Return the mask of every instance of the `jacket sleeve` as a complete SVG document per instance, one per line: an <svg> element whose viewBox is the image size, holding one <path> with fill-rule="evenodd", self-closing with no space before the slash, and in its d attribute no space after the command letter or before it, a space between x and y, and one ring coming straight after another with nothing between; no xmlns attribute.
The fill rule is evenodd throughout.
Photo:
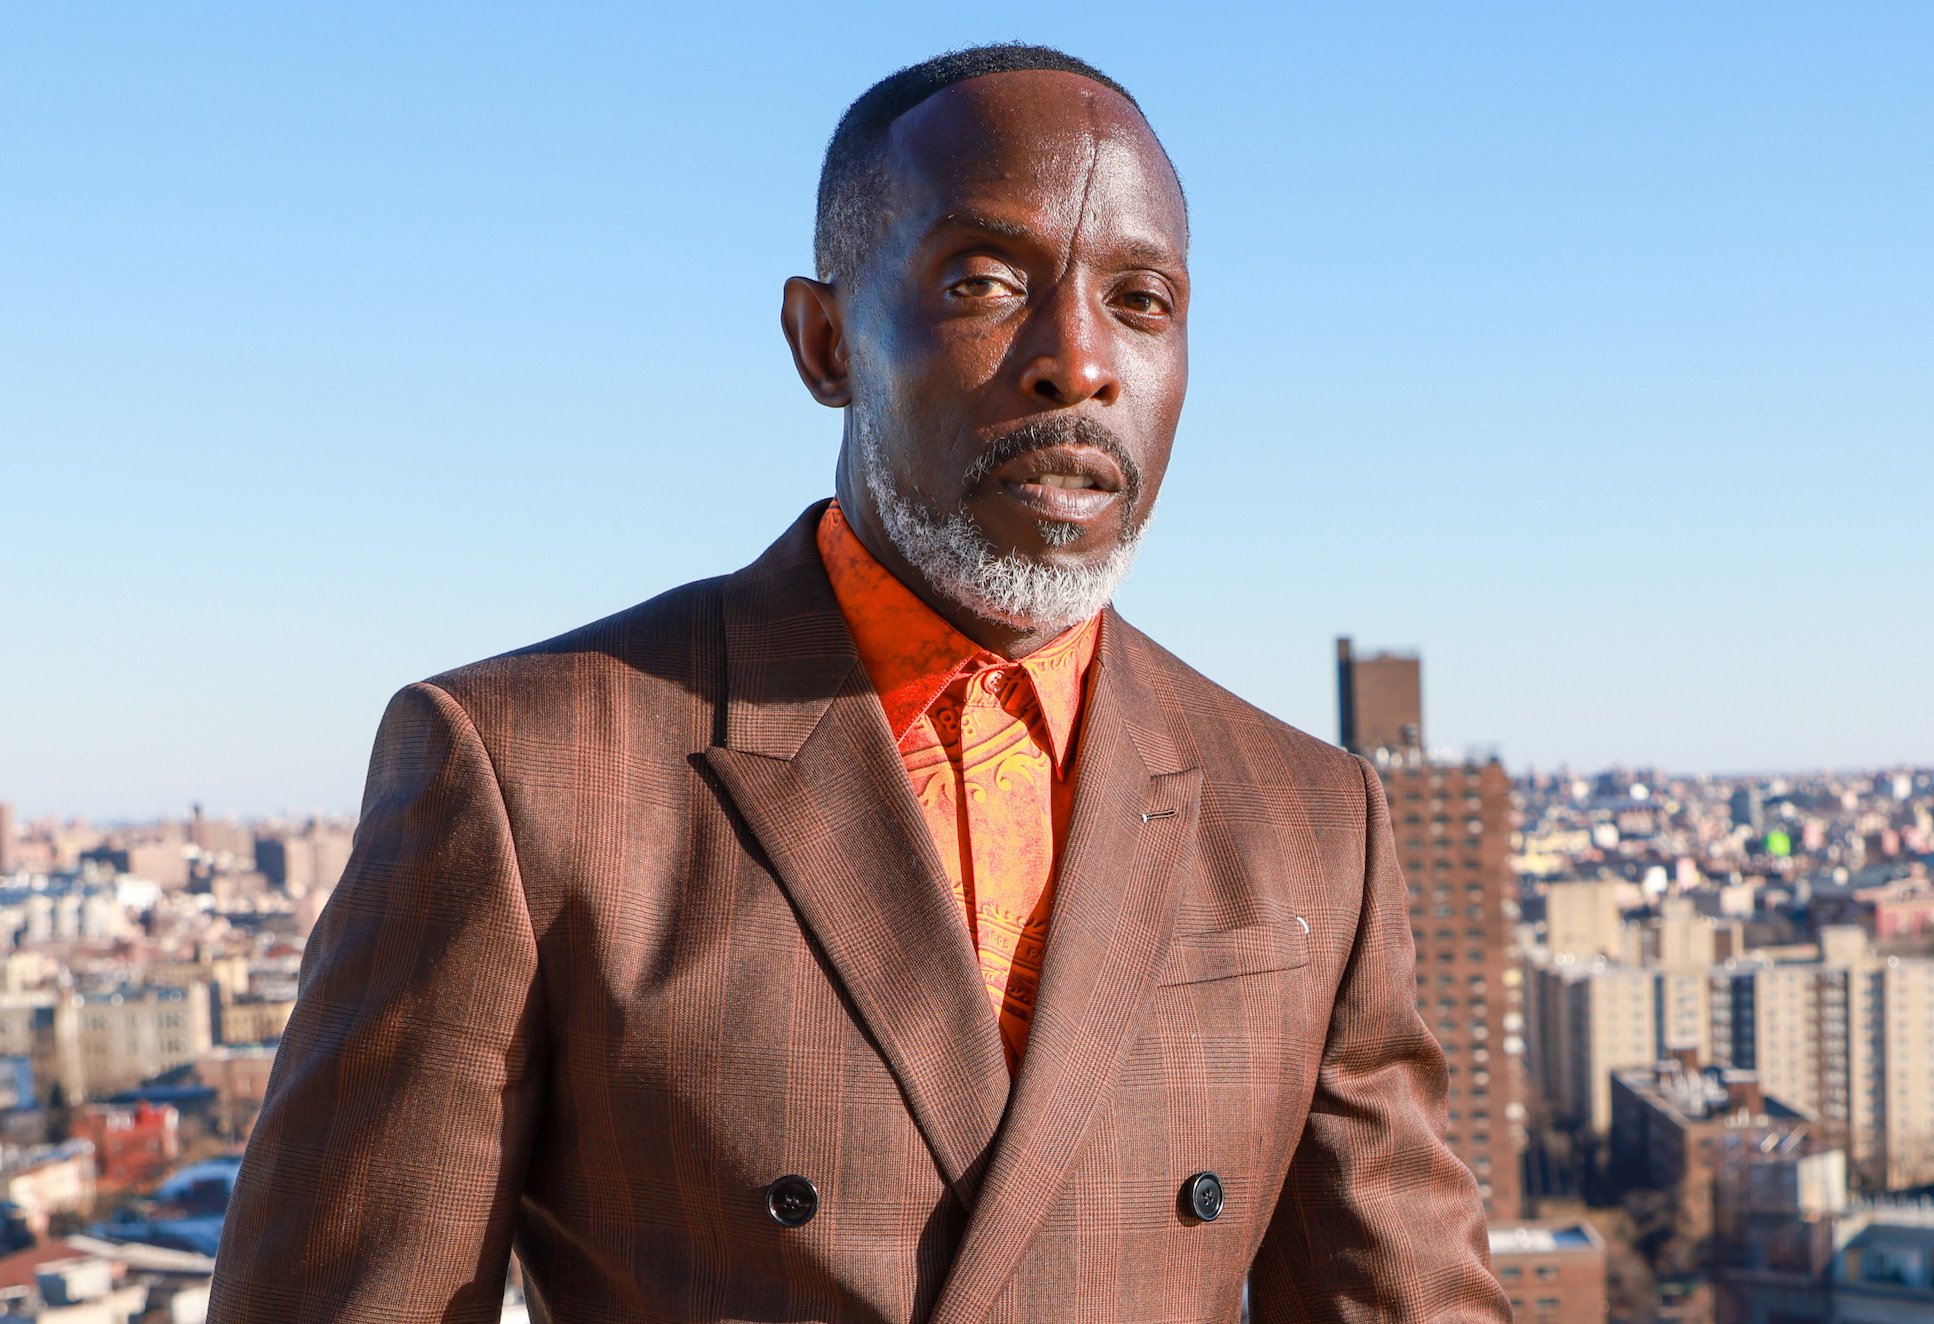
<svg viewBox="0 0 1934 1324"><path fill-rule="evenodd" d="M1355 944L1339 986L1305 1131L1252 1270L1252 1319L1257 1324L1302 1322L1507 1324L1512 1317L1506 1296L1491 1272L1485 1220L1475 1178L1443 1142L1447 1079L1441 1050L1417 1011L1407 889L1395 856L1390 817L1379 777L1359 758L1367 802L1364 889Z"/></svg>
<svg viewBox="0 0 1934 1324"><path fill-rule="evenodd" d="M502 795L487 753L466 712L443 690L421 683L396 695L378 733L352 856L305 949L297 998L227 1214L207 1318L214 1324L314 1321L497 1321L515 1217L542 1097L541 996L536 945Z"/></svg>

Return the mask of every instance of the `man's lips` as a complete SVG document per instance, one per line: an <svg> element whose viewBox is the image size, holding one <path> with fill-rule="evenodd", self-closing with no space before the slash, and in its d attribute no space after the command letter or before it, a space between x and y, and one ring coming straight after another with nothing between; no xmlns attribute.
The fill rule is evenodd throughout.
<svg viewBox="0 0 1934 1324"><path fill-rule="evenodd" d="M1090 521L1114 504L1125 484L1121 468L1113 458L1098 448L1078 444L1053 446L1030 451L997 467L991 475L1005 492L1039 518L1076 523Z"/></svg>

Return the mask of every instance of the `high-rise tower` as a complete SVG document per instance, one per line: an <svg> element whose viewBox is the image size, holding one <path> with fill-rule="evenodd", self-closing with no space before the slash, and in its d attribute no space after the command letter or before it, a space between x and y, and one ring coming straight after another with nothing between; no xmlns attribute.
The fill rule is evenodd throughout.
<svg viewBox="0 0 1934 1324"><path fill-rule="evenodd" d="M1384 653L1358 659L1347 637L1337 643L1342 743L1377 766L1389 802L1398 855L1408 885L1419 1010L1444 1049L1450 1072L1447 1143L1477 1176L1488 1216L1495 1220L1517 1218L1522 1204L1521 1157L1525 1143L1523 989L1511 935L1517 915L1516 883L1508 862L1511 809L1510 781L1498 761L1432 762L1425 754L1421 716L1421 667L1417 656Z"/></svg>
<svg viewBox="0 0 1934 1324"><path fill-rule="evenodd" d="M1338 676L1341 741L1345 748L1374 758L1380 749L1392 755L1422 749L1422 715L1420 661L1416 655L1385 652L1363 657L1355 656L1348 636L1337 639Z"/></svg>

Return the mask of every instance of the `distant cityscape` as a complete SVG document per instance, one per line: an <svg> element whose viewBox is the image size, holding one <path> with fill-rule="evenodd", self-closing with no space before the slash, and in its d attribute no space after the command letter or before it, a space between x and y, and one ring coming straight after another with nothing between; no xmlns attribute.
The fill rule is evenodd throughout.
<svg viewBox="0 0 1934 1324"><path fill-rule="evenodd" d="M1444 1047L1449 1074L1448 1143L1472 1170L1487 1206L1494 1264L1519 1321L1786 1324L1934 1319L1934 768L1720 777L1631 769L1507 773L1501 759L1436 755L1426 743L1419 657L1358 651L1338 640L1339 740L1379 769L1410 894L1419 1010ZM0 802L0 1302L5 1319L200 1324L227 1199L294 1001L303 944L351 856L353 822L211 819L196 807L178 820L97 826L53 817L21 822ZM513 1271L504 1318L526 1318Z"/></svg>
<svg viewBox="0 0 1934 1324"><path fill-rule="evenodd" d="M1500 761L1434 755L1425 744L1420 659L1407 653L1361 656L1342 638L1337 653L1341 742L1379 768L1409 889L1419 1009L1444 1048L1449 1072L1447 1141L1477 1176L1490 1218L1492 1259L1519 1320L1551 1324L1657 1321L1692 1324L1870 1324L1934 1318L1934 769L1921 768L1722 777L1634 769L1506 775Z"/></svg>

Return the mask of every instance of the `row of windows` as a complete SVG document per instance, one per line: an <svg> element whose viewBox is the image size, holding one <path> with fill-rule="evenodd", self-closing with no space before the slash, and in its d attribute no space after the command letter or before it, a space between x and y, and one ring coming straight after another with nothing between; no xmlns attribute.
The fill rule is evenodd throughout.
<svg viewBox="0 0 1934 1324"><path fill-rule="evenodd" d="M1440 973L1436 978L1437 985L1448 986L1467 983L1473 992L1480 993L1485 992L1486 982L1481 973L1467 980L1448 973ZM1427 974L1419 974L1417 982L1421 985L1427 981Z"/></svg>
<svg viewBox="0 0 1934 1324"><path fill-rule="evenodd" d="M1456 908L1450 905L1440 904L1433 908L1433 917L1439 919L1451 919L1456 917ZM1480 920L1486 917L1486 908L1481 905L1473 905L1466 908L1466 916L1473 920ZM1412 906L1409 913L1413 919L1421 919L1425 917L1425 908L1421 906ZM1474 931L1473 936L1484 936L1484 930Z"/></svg>
<svg viewBox="0 0 1934 1324"><path fill-rule="evenodd" d="M1439 929L1434 932L1434 941L1441 944L1455 942L1458 937L1457 931L1450 929ZM1469 928L1462 934L1467 941L1486 941L1490 935L1484 928ZM1431 936L1427 931L1413 928L1413 942L1421 943Z"/></svg>
<svg viewBox="0 0 1934 1324"><path fill-rule="evenodd" d="M1439 814L1429 819L1433 835L1441 836L1447 834L1452 820L1448 815ZM1464 821L1464 830L1474 842L1484 832L1484 825L1480 818L1470 818ZM1407 814L1403 820L1406 826L1420 827L1426 820L1419 814Z"/></svg>
<svg viewBox="0 0 1934 1324"><path fill-rule="evenodd" d="M1499 1278L1506 1282L1519 1281L1523 1275L1523 1267L1518 1265L1506 1265L1499 1268ZM1553 1265L1539 1265L1534 1267L1535 1276L1542 1281L1554 1281L1559 1275L1559 1269Z"/></svg>
<svg viewBox="0 0 1934 1324"><path fill-rule="evenodd" d="M1407 789L1401 797L1401 802L1407 807L1419 804L1424 800L1421 791L1414 789ZM1464 804L1467 809L1475 811L1481 809L1483 801L1479 795L1467 793L1464 798ZM1446 808L1447 802L1442 796L1435 796L1430 800L1429 807L1433 814ZM1433 779L1432 787L1441 787L1444 783L1439 779Z"/></svg>
<svg viewBox="0 0 1934 1324"><path fill-rule="evenodd" d="M1406 876L1421 879L1427 874L1439 876L1434 880L1441 886L1450 886L1449 875L1461 868L1464 874L1472 876L1466 885L1475 888L1491 886L1490 874L1477 859L1467 860L1460 866L1447 858L1429 864L1413 858L1406 859L1401 863Z"/></svg>

